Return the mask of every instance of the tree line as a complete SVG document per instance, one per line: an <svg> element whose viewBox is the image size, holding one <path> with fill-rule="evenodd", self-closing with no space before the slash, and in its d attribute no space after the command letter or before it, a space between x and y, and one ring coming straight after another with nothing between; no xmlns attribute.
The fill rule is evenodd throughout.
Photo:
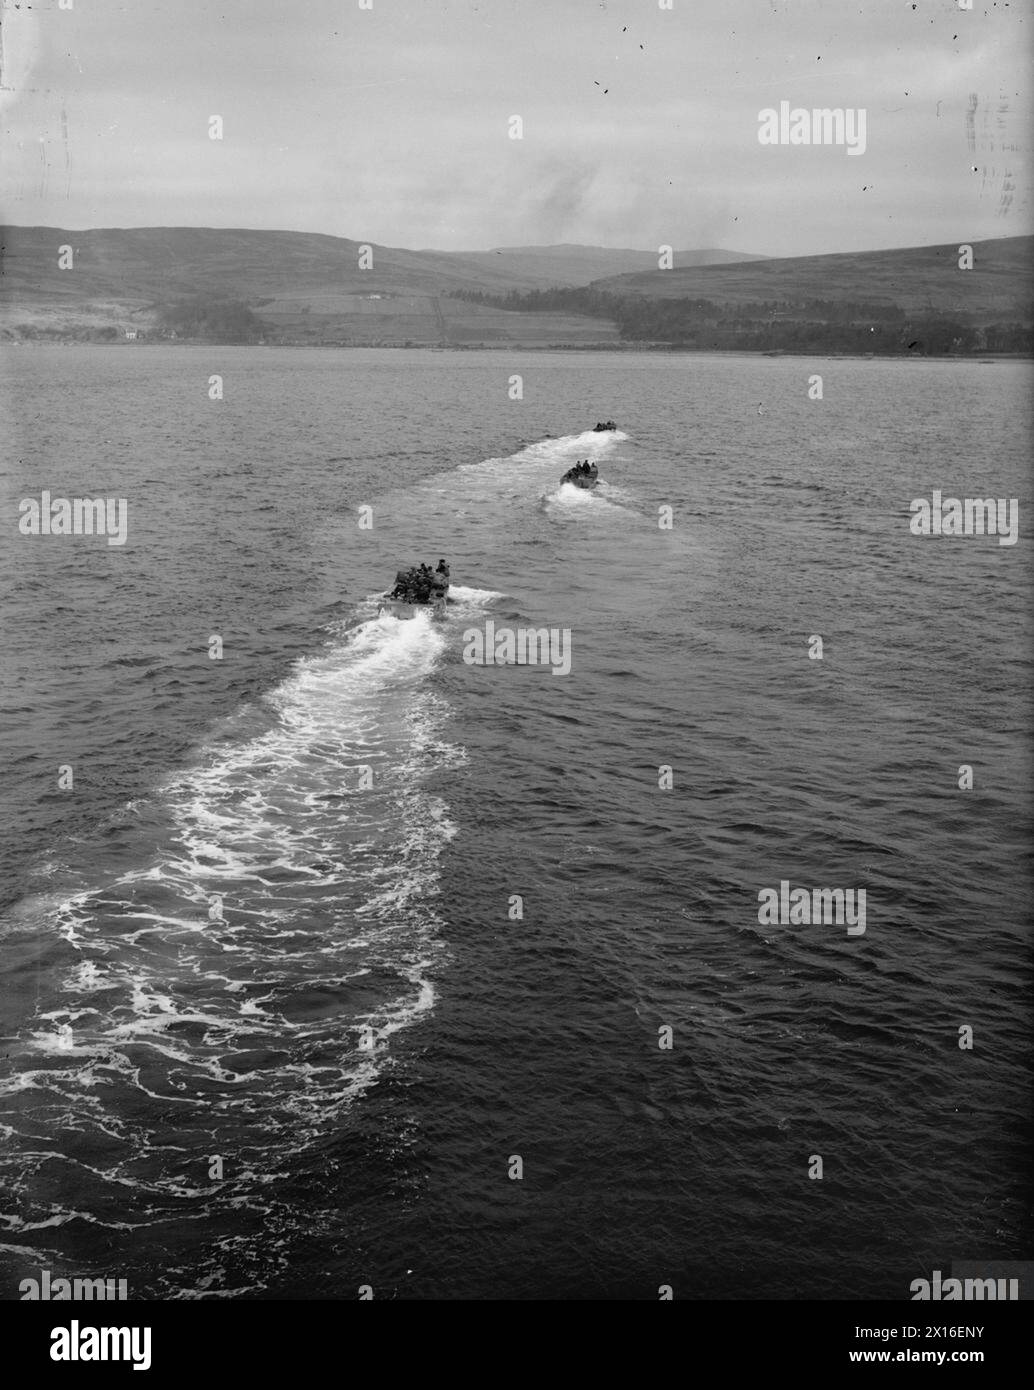
<svg viewBox="0 0 1034 1390"><path fill-rule="evenodd" d="M230 344L254 343L266 337L267 331L262 322L243 301L216 295L195 295L170 304L159 306L157 314L159 335Z"/></svg>
<svg viewBox="0 0 1034 1390"><path fill-rule="evenodd" d="M936 355L1034 352L1034 333L1029 322L975 323L968 315L951 315L930 311L914 314L893 303L823 299L759 301L733 305L704 298L657 298L615 294L590 287L561 287L495 295L475 290L453 290L451 297L504 310L533 313L559 312L611 320L624 340L677 347L720 350Z"/></svg>

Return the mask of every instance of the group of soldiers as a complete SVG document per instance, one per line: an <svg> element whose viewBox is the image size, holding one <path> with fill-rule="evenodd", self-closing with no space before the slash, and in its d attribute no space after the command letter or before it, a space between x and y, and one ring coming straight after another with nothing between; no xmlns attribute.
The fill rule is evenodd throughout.
<svg viewBox="0 0 1034 1390"><path fill-rule="evenodd" d="M563 475L562 482L571 482L577 484L579 479L596 481L598 474L597 465L592 461L579 461Z"/></svg>
<svg viewBox="0 0 1034 1390"><path fill-rule="evenodd" d="M424 563L406 570L398 570L395 586L390 595L391 598L419 604L433 604L445 600L449 586L449 565L441 558L434 572Z"/></svg>

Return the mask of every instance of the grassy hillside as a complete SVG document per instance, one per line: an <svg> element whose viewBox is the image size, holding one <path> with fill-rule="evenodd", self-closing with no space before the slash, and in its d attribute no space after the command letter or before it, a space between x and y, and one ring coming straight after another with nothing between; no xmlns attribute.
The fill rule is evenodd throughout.
<svg viewBox="0 0 1034 1390"><path fill-rule="evenodd" d="M462 253L462 261L488 273L506 271L525 282L527 288L547 288L551 286L580 286L601 278L636 272L647 272L657 269L658 252L563 244L554 246L519 248L499 248L491 251ZM759 259L748 255L709 248L673 252L674 266L683 267L742 262Z"/></svg>
<svg viewBox="0 0 1034 1390"><path fill-rule="evenodd" d="M399 294L375 300L345 295L308 295L279 297L255 310L271 328L272 337L281 341L333 345L439 345L450 346L505 345L539 347L619 345L618 329L608 320L552 311L530 314L511 312L430 295Z"/></svg>
<svg viewBox="0 0 1034 1390"><path fill-rule="evenodd" d="M623 342L715 351L756 351L802 353L901 354L929 356L1034 353L1034 296L1031 279L1034 237L1019 237L975 243L962 256L955 245L640 272L602 279L583 287L509 292L502 296L467 290L453 291L463 300L508 310L538 314L548 310L593 315L614 322Z"/></svg>
<svg viewBox="0 0 1034 1390"><path fill-rule="evenodd" d="M461 287L496 294L555 285L581 285L594 275L645 267L657 262L653 253L586 247L513 248L472 255L372 246L372 268L360 270L358 241L317 234L239 229L167 228L66 230L46 227L5 227L0 232L0 332L7 336L45 335L124 338L127 328L149 336L162 332L162 308L213 295L242 302L265 322L269 341L357 343L610 343L618 336L609 322L563 314L515 315L441 299ZM677 264L729 253L677 252ZM62 246L72 248L72 268L59 267Z"/></svg>
<svg viewBox="0 0 1034 1390"><path fill-rule="evenodd" d="M986 318L1031 321L1034 238L1023 236L973 243L973 269L959 270L959 244L755 261L746 263L631 273L598 280L592 288L609 293L661 299L679 298L706 299L731 307L764 302L801 306L816 300L895 305L907 313L970 313Z"/></svg>
<svg viewBox="0 0 1034 1390"><path fill-rule="evenodd" d="M359 242L325 235L292 232L197 228L93 229L75 232L56 228L4 227L0 262L5 290L19 294L83 298L110 297L160 298L178 294L217 292L244 299L287 293L366 292L384 289L437 293L476 281L499 290L531 287L512 273L465 266L461 256L373 246L373 267L362 271L358 267ZM74 253L73 270L58 269L58 247L70 244Z"/></svg>
<svg viewBox="0 0 1034 1390"><path fill-rule="evenodd" d="M1032 237L1016 237L973 244L974 268L960 271L958 245L769 260L713 251L675 252L675 269L659 271L654 252L575 246L505 248L483 253L447 253L372 246L372 268L359 269L359 242L317 234L205 228L64 229L8 227L0 230L0 338L58 337L127 342L127 331L144 338L238 342L401 345L616 346L621 340L715 349L818 351L1029 351L1017 325L1032 324ZM72 268L59 265L63 247L71 247ZM585 283L598 270L622 270Z"/></svg>
<svg viewBox="0 0 1034 1390"><path fill-rule="evenodd" d="M267 341L349 344L431 344L479 340L470 330L484 323L487 341L542 343L587 338L584 321L567 324L554 314L537 317L510 315L513 331L508 333L494 310L443 315L437 298L455 288L477 283L500 293L534 283L503 267L466 266L461 256L373 247L372 268L359 270L359 242L315 234L195 228L98 229L74 232L62 229L4 227L0 255L0 333L8 337L49 336L122 339L128 329L146 337L171 335L168 312L185 301L220 296L244 303L263 320ZM617 336L611 324L599 323L589 335L593 341L610 341ZM72 247L72 269L59 268L60 247Z"/></svg>

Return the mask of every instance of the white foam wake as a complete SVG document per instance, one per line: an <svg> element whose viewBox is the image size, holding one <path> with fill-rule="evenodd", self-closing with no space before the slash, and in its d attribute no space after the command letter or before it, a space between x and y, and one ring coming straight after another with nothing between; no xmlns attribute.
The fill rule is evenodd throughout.
<svg viewBox="0 0 1034 1390"><path fill-rule="evenodd" d="M456 830L441 795L424 787L429 776L463 761L463 751L445 738L451 709L428 680L446 647L446 638L428 614L404 620L387 613L338 634L323 652L303 659L264 702L269 727L242 741L216 739L201 748L196 763L166 780L148 805L149 851L110 884L61 902L54 916L74 957L31 1025L9 1044L17 1063L0 1090L44 1097L60 1109L62 1131L105 1145L96 1201L146 1225L183 1201L209 1202L211 1189L185 1185L177 1167L151 1160L152 1137L175 1112L177 1153L200 1169L205 1154L263 1152L264 1174L256 1179L245 1161L227 1165L238 1199L261 1209L271 1172L333 1125L335 1112L372 1084L391 1054L393 1037L434 1006L434 964L442 958L437 902L440 856ZM56 1173L78 1161L57 1136L44 1153L31 1123L8 1142L21 1193L34 1193L33 1172L46 1161ZM70 1219L29 1201L26 1220Z"/></svg>
<svg viewBox="0 0 1034 1390"><path fill-rule="evenodd" d="M461 605L482 605L498 599L504 596L502 592L494 590L461 585L450 585L449 595Z"/></svg>
<svg viewBox="0 0 1034 1390"><path fill-rule="evenodd" d="M576 457L588 456L599 459L610 454L616 444L627 440L629 436L621 431L597 433L590 429L580 433L541 440L531 444L507 457L493 457L476 463L459 465L457 471L485 474L492 476L512 474L515 470L521 472L543 466L559 467L562 473Z"/></svg>

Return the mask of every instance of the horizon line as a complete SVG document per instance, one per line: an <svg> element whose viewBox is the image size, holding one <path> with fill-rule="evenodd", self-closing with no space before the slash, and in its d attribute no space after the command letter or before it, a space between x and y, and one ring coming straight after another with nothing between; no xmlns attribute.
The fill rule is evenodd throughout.
<svg viewBox="0 0 1034 1390"><path fill-rule="evenodd" d="M67 227L49 223L21 224L0 220L0 227L16 230L53 230L79 232L182 231L245 232L260 235L295 235L321 237L358 245L368 244L389 251L400 251L418 255L461 256L516 253L533 250L583 249L589 251L609 251L656 255L657 248L610 246L580 242L556 242L528 243L522 246L490 247L479 249L449 250L430 247L415 247L353 238L333 233L285 227L274 228L180 223L149 223L144 225ZM816 259L828 256L890 254L896 251L931 249L957 244L953 240L915 244L903 244L891 247L872 247L861 250L811 252L793 256L733 251L721 246L682 247L681 254L714 251L753 261ZM975 244L1034 238L1034 230L997 237L978 238ZM707 269L707 266L693 266L684 269ZM672 254L678 256L681 250L673 248Z"/></svg>

